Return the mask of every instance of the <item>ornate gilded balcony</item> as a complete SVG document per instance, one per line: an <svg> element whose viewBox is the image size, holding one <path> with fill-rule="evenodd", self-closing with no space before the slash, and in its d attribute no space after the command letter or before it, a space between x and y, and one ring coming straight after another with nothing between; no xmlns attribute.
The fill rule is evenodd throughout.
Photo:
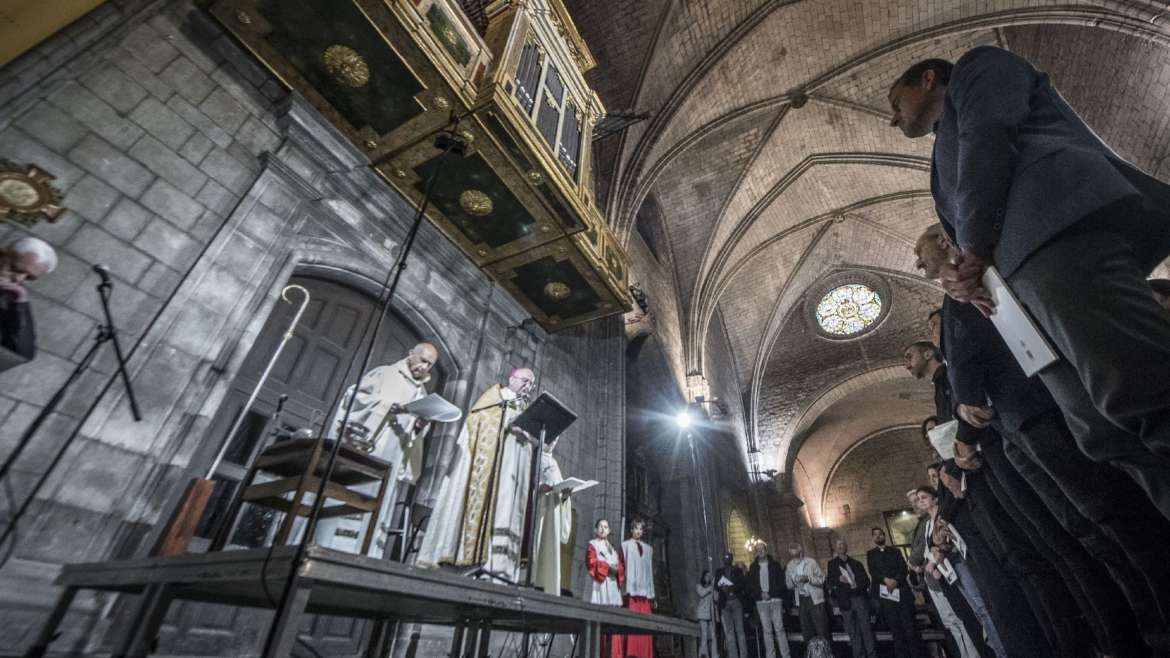
<svg viewBox="0 0 1170 658"><path fill-rule="evenodd" d="M591 128L605 110L582 76L594 63L560 0L497 0L487 5L488 31L481 37L455 0L221 0L212 4L211 13L287 86L301 93L367 156L387 181L416 204L421 204L429 176L441 169L426 214L466 255L504 286L546 329L553 330L629 310L627 260L593 201L590 160ZM468 145L465 155L443 157L433 139L454 117L459 118L456 130Z"/></svg>

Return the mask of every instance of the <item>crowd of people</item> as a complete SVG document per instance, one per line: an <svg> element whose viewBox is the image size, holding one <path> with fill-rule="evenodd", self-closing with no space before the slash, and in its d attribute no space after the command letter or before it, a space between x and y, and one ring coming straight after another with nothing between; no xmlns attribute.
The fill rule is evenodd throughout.
<svg viewBox="0 0 1170 658"><path fill-rule="evenodd" d="M914 588L921 589L946 633L947 656L1020 658L1170 655L1170 405L1170 281L1147 278L1170 254L1170 188L1119 157L1091 130L1038 70L1021 57L999 48L980 46L953 63L933 58L910 67L890 88L891 124L909 138L934 137L931 186L939 223L927 228L914 246L918 267L946 291L941 306L926 319L931 338L904 347L906 370L934 386L934 415L922 423L924 437L937 458L905 497L919 517L907 560L878 527L864 567L838 542L826 574L795 545L784 568L761 548L748 572L729 564L697 587L707 621L721 613L727 655L746 656L740 600L754 599L768 658L791 656L782 622L785 608L798 612L808 656L827 630L825 594L842 615L854 657L875 656L871 616L884 620L899 658L926 656L915 623ZM714 658L719 648L706 638L700 654ZM1015 320L993 317L1003 308L1019 312Z"/></svg>
<svg viewBox="0 0 1170 658"><path fill-rule="evenodd" d="M1076 423L1096 410L1091 404L1067 418L1043 375L1028 378L991 321L975 306L948 297L927 319L931 340L909 344L903 352L908 372L934 385L935 414L922 422L923 438L937 459L922 476L922 483L905 494L921 518L911 550L910 567L920 575L957 656L1145 656L1170 651L1166 638L1170 569L1163 550L1170 535L1170 522L1158 505L1157 472L1167 455L1154 450L1136 467L1124 459L1136 453L1134 446L1116 445L1124 440L1140 444L1137 436L1127 438L1102 414L1087 428ZM943 227L938 223L925 230L916 243L917 263L927 277L937 279L962 256ZM1166 313L1166 299L1153 289L1167 285L1157 280L1144 291L1153 310ZM1058 362L1048 368L1070 367Z"/></svg>
<svg viewBox="0 0 1170 658"><path fill-rule="evenodd" d="M804 658L831 656L832 616L838 614L855 658L877 658L878 652L874 628L879 621L891 633L897 655L917 658L928 655L917 634L914 587L918 586L900 548L889 545L883 528L871 529L872 546L865 555L865 563L850 557L847 542L839 537L832 543L833 556L823 568L817 560L806 555L802 543L790 543L785 564L773 557L764 541L755 544L751 566L734 562L732 554L724 554L724 565L713 574L705 570L696 588L701 636L699 654L708 658L728 657L791 658L793 654L784 620L799 634ZM755 630L749 640L745 618ZM718 642L718 630L722 629L723 643Z"/></svg>
<svg viewBox="0 0 1170 658"><path fill-rule="evenodd" d="M939 459L906 496L921 516L911 555L911 568L920 573L959 656L1150 656L1170 651L1170 562L1165 559L1170 530L1170 282L1146 278L1170 253L1170 188L1117 156L1077 115L1039 71L1022 58L999 48L979 47L954 63L928 59L906 70L889 91L893 125L911 139L933 134L932 192L940 222L926 229L916 243L917 266L947 293L928 320L931 339L905 346L906 369L934 385L935 414L922 424ZM994 318L1001 308L1023 310L1024 322ZM1037 364L1037 353L1051 350L1051 357ZM1042 339L1029 338L1029 321Z"/></svg>

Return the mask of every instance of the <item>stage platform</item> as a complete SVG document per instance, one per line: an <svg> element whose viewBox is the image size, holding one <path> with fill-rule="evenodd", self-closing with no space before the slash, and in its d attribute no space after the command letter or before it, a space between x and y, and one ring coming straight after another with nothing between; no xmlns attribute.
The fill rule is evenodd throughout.
<svg viewBox="0 0 1170 658"><path fill-rule="evenodd" d="M322 614L407 623L439 624L455 627L451 657L485 655L491 631L569 634L579 636L577 655L583 658L599 657L601 635L613 633L665 634L697 637L697 623L665 616L636 614L620 608L597 606L578 599L548 595L535 590L511 586L310 546L298 571L291 603L272 622L280 626L280 640L266 658L287 657L295 642L302 614ZM29 656L42 656L79 589L143 594L117 655L145 656L172 599L189 600L258 608L274 609L292 568L295 546L229 551L65 566L56 583L64 588L56 607Z"/></svg>

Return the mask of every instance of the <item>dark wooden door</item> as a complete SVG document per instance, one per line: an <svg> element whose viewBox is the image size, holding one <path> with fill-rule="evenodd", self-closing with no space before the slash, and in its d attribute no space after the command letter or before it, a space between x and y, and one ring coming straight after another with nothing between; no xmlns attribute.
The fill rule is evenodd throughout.
<svg viewBox="0 0 1170 658"><path fill-rule="evenodd" d="M277 425L295 428L312 427L319 429L331 416L341 390L354 383L369 336L363 340L363 332L374 311L374 299L352 288L323 278L293 277L289 283L305 287L311 298L292 336L286 343L247 418L233 438L213 477L219 482L197 534L195 551L204 547L221 522L232 497L256 453L271 441L274 415L280 395L288 396ZM159 647L163 655L254 655L265 636L271 613L208 604L179 603L172 607ZM299 291L290 292L291 303L278 302L250 350L208 434L217 443L229 431L281 341L302 301ZM335 617L310 616L302 629L302 640L323 656L360 656L369 624ZM258 547L270 543L280 515L272 511L245 504L229 540L229 547ZM400 360L419 339L417 334L391 314L384 323L370 362L370 368ZM436 366L430 387L441 386L443 372ZM313 653L301 645L293 654L309 656Z"/></svg>

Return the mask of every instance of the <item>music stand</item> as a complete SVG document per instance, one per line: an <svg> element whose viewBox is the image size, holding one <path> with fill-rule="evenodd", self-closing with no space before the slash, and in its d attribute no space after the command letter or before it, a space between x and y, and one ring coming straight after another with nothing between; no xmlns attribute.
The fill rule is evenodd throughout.
<svg viewBox="0 0 1170 658"><path fill-rule="evenodd" d="M541 457L545 444L557 438L577 419L577 415L550 393L542 392L537 399L510 424L523 430L534 436L538 436L538 443L533 448L530 469L522 538L521 559L528 559L525 571L524 586L531 586L533 573L532 544L534 540L533 532L536 501L536 494L538 490L537 480Z"/></svg>

